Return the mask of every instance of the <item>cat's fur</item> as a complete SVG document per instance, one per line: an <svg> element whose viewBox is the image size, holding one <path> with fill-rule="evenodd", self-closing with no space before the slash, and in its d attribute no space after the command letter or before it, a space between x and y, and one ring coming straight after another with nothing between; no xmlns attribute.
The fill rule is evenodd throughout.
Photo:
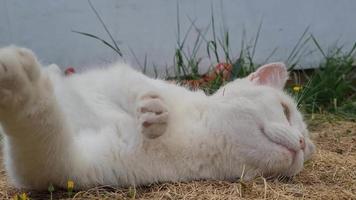
<svg viewBox="0 0 356 200"><path fill-rule="evenodd" d="M288 77L285 66L281 63L274 63L264 66L246 78L236 80L224 86L211 97L200 91L193 92L182 87L159 80L152 79L122 64L114 64L111 68L91 70L85 73L72 75L68 77L62 76L57 66L41 67L33 53L27 49L11 46L0 49L0 122L4 129L4 161L7 173L16 187L36 189L46 189L50 183L64 188L68 180L74 180L76 188L85 188L101 185L111 185L116 186L139 185L165 181L184 181L196 179L231 179L241 177L249 179L259 175L270 176L284 175L292 176L301 171L304 161L308 159L314 150L314 146L309 138L306 126L292 99L281 91Z"/></svg>

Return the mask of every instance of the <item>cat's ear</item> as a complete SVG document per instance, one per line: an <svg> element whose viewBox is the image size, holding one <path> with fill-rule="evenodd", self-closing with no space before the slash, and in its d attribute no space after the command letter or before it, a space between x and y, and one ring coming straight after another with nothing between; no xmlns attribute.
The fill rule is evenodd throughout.
<svg viewBox="0 0 356 200"><path fill-rule="evenodd" d="M278 62L274 63L271 63L264 65L260 67L254 72L250 74L247 78L249 80L255 84L258 85L267 85L274 88L279 89L283 89L285 85L285 84L289 77L288 74L287 69L284 63Z"/></svg>

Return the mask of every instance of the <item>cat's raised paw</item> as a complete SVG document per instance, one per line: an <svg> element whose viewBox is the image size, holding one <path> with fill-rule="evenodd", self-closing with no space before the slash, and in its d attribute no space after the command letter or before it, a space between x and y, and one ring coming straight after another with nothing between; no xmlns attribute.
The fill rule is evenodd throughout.
<svg viewBox="0 0 356 200"><path fill-rule="evenodd" d="M39 65L37 59L31 50L25 48L21 48L14 46L8 46L10 47L0 48L0 81L5 82L3 81L11 82L12 85L19 84L23 83L27 81L33 82L37 80L40 76L40 72ZM7 86L10 87L10 85Z"/></svg>
<svg viewBox="0 0 356 200"><path fill-rule="evenodd" d="M27 49L13 46L8 46L10 47L0 48L0 96L2 97L0 100L2 103L9 102L16 102L15 100L25 99L24 94L28 94L32 84L38 80L40 76L40 68L36 58L32 51Z"/></svg>
<svg viewBox="0 0 356 200"><path fill-rule="evenodd" d="M151 139L156 138L162 135L166 132L169 115L167 107L162 98L158 95L154 93L149 93L140 97L138 102L137 111L138 120L141 131L145 136Z"/></svg>

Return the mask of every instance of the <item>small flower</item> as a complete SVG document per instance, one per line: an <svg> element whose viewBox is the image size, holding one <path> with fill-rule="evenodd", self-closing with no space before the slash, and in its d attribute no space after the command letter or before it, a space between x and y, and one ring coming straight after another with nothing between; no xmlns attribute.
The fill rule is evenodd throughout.
<svg viewBox="0 0 356 200"><path fill-rule="evenodd" d="M74 182L70 180L67 182L67 189L69 190L73 190L74 186Z"/></svg>
<svg viewBox="0 0 356 200"><path fill-rule="evenodd" d="M127 194L129 198L134 199L135 199L136 195L136 190L135 185L132 189L132 187L129 187L129 189L128 194Z"/></svg>
<svg viewBox="0 0 356 200"><path fill-rule="evenodd" d="M48 188L48 190L50 193L50 200L54 199L53 198L53 193L55 189L53 185L51 183Z"/></svg>
<svg viewBox="0 0 356 200"><path fill-rule="evenodd" d="M65 71L65 75L67 76L71 75L75 73L75 69L72 67L68 67Z"/></svg>
<svg viewBox="0 0 356 200"><path fill-rule="evenodd" d="M212 70L213 75L215 75L214 78L211 78L214 80L216 76L216 75L220 75L223 79L224 81L229 80L230 76L232 72L232 65L230 63L226 63L222 62L223 63L218 63L215 68L213 72Z"/></svg>
<svg viewBox="0 0 356 200"><path fill-rule="evenodd" d="M20 197L21 200L27 200L28 199L26 193L22 193Z"/></svg>
<svg viewBox="0 0 356 200"><path fill-rule="evenodd" d="M51 183L48 188L48 191L51 193L55 190L53 185Z"/></svg>
<svg viewBox="0 0 356 200"><path fill-rule="evenodd" d="M73 192L74 186L74 182L70 180L68 180L67 185L68 196L71 197Z"/></svg>
<svg viewBox="0 0 356 200"><path fill-rule="evenodd" d="M298 85L297 85L293 87L293 91L296 92L300 92L298 91L302 90L302 86Z"/></svg>
<svg viewBox="0 0 356 200"><path fill-rule="evenodd" d="M232 71L232 65L229 63L218 63L215 68L215 72L217 73L221 73L225 71L230 72Z"/></svg>

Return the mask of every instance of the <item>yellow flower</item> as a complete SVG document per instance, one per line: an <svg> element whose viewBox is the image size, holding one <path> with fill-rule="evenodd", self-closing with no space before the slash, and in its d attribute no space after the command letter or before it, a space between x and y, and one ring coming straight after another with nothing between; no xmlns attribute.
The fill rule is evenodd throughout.
<svg viewBox="0 0 356 200"><path fill-rule="evenodd" d="M21 200L27 200L28 199L26 193L22 193L20 197Z"/></svg>
<svg viewBox="0 0 356 200"><path fill-rule="evenodd" d="M13 200L18 200L19 199L17 193L13 198Z"/></svg>
<svg viewBox="0 0 356 200"><path fill-rule="evenodd" d="M74 182L70 180L67 182L67 186L68 190L73 190L74 186Z"/></svg>
<svg viewBox="0 0 356 200"><path fill-rule="evenodd" d="M296 92L300 92L298 91L302 90L302 86L298 85L297 85L293 87L293 91Z"/></svg>

